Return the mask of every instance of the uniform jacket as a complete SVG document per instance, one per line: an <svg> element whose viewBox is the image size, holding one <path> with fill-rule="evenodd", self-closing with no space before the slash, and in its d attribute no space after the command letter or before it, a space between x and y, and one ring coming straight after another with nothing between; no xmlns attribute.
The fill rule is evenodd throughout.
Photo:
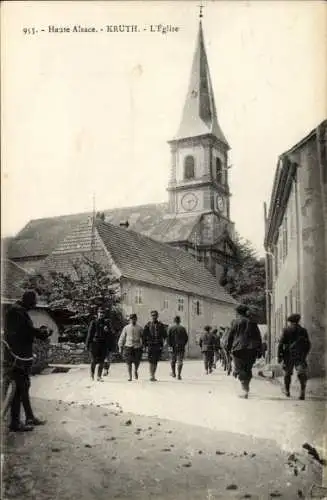
<svg viewBox="0 0 327 500"><path fill-rule="evenodd" d="M211 332L203 332L201 336L199 341L199 345L201 349L202 352L216 351L218 348L217 338L216 335Z"/></svg>
<svg viewBox="0 0 327 500"><path fill-rule="evenodd" d="M161 349L163 347L165 339L167 338L167 334L165 326L159 321L155 322L149 321L145 326L143 332L143 343L145 347L151 348L156 347Z"/></svg>
<svg viewBox="0 0 327 500"><path fill-rule="evenodd" d="M168 343L169 347L185 347L188 341L188 335L186 329L181 325L173 324L175 325L170 326L168 330Z"/></svg>
<svg viewBox="0 0 327 500"><path fill-rule="evenodd" d="M28 312L20 301L17 301L7 312L5 317L4 334L4 340L8 343L14 354L23 358L31 358L33 355L33 342L35 338L46 340L49 336L48 331L43 329L35 328Z"/></svg>
<svg viewBox="0 0 327 500"><path fill-rule="evenodd" d="M95 319L90 322L86 343L88 349L92 343L99 343L104 344L108 350L114 350L115 346L115 339L109 324L107 320L103 319Z"/></svg>
<svg viewBox="0 0 327 500"><path fill-rule="evenodd" d="M295 325L284 329L278 345L278 357L279 361L286 361L292 360L300 362L305 360L311 348L311 342L310 342L307 330L299 325Z"/></svg>
<svg viewBox="0 0 327 500"><path fill-rule="evenodd" d="M262 348L262 343L260 331L256 322L252 321L247 318L242 318L233 322L230 329L227 342L227 351L232 353L246 349L249 350L256 350L259 356L261 356Z"/></svg>

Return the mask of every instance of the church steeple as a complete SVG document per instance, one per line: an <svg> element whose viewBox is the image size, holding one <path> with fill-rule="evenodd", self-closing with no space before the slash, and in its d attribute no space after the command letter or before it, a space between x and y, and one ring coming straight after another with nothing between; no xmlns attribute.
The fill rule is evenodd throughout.
<svg viewBox="0 0 327 500"><path fill-rule="evenodd" d="M200 136L210 134L214 136L228 148L228 143L222 131L218 122L214 97L205 47L202 24L202 10L201 8L198 34L196 47L193 59L190 81L180 124L175 140Z"/></svg>

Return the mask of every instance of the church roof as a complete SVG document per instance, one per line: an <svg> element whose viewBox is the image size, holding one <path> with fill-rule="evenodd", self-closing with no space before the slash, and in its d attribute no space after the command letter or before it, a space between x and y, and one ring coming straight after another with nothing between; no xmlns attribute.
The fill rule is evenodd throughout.
<svg viewBox="0 0 327 500"><path fill-rule="evenodd" d="M204 43L203 28L200 20L196 49L194 55L189 85L186 99L183 110L181 123L177 134L175 140L210 134L214 136L228 147L228 143L222 131L218 122L214 96L207 57Z"/></svg>
<svg viewBox="0 0 327 500"><path fill-rule="evenodd" d="M74 229L44 262L43 271L45 271L46 267L64 272L73 272L73 262L80 259L83 254L90 258L92 254L92 247L96 260L100 259L104 265L110 265L119 277L146 284L167 288L196 296L207 298L231 304L235 303L234 299L220 286L217 280L206 268L187 252L155 240L130 229L123 228L109 223L97 220L92 237L92 225L90 221L79 224ZM90 244L93 237L94 245Z"/></svg>
<svg viewBox="0 0 327 500"><path fill-rule="evenodd" d="M187 241L190 237L193 231L201 216L197 215L191 215L184 217L177 217L173 216L165 218L155 226L148 231L144 231L141 233L156 240L168 243L173 242L178 242Z"/></svg>
<svg viewBox="0 0 327 500"><path fill-rule="evenodd" d="M41 256L45 257L51 253L62 239L66 237L73 229L78 224L92 218L92 213L85 212L81 213L32 220L17 234L15 238L10 239L6 247L9 258L16 259ZM145 232L149 231L160 223L169 208L165 202L160 204L150 204L132 207L126 207L104 211L105 216L107 221L117 225L128 220L130 227L140 232Z"/></svg>
<svg viewBox="0 0 327 500"><path fill-rule="evenodd" d="M75 227L92 220L92 213L83 213L31 220L15 237L3 243L3 252L11 259L24 261L31 259L28 269L39 266L37 262L32 260L38 257L43 260L50 254L71 234ZM118 226L122 222L128 221L130 228L156 240L164 242L174 242L187 241L198 221L199 216L178 217L168 214L168 204L160 203L114 209L104 211L105 221Z"/></svg>

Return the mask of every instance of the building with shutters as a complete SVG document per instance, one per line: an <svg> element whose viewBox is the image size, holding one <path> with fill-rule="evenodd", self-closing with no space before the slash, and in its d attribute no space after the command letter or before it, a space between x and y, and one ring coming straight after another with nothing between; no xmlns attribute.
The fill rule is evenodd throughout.
<svg viewBox="0 0 327 500"><path fill-rule="evenodd" d="M326 210L327 196L327 121L325 120L299 142L279 157L271 197L269 209L266 215L266 228L265 241L267 276L267 300L269 347L270 358L276 357L278 340L290 314L296 312L301 314L303 325L308 329L312 342L312 350L309 357L311 373L320 375L325 370L326 362L325 353L327 329L327 214Z"/></svg>

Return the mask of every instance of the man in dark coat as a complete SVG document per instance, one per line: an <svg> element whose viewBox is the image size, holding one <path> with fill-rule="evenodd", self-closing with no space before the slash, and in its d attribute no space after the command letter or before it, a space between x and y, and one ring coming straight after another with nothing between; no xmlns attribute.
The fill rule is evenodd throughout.
<svg viewBox="0 0 327 500"><path fill-rule="evenodd" d="M217 349L217 337L213 334L209 325L204 328L205 331L202 334L199 341L199 345L204 359L204 363L206 374L210 373L211 375L214 361L214 354Z"/></svg>
<svg viewBox="0 0 327 500"><path fill-rule="evenodd" d="M108 376L114 353L118 347L117 344L116 336L113 330L109 321L107 325L108 329L108 333L107 350L106 356L104 362L104 370L103 374L104 376Z"/></svg>
<svg viewBox="0 0 327 500"><path fill-rule="evenodd" d="M14 395L11 404L11 413L10 430L16 432L21 432L33 430L34 426L43 424L46 422L35 417L32 409L29 394L30 384L30 373L33 361L33 342L35 338L42 340L46 340L51 334L46 327L35 328L28 312L36 306L36 292L32 291L26 291L23 295L22 300L16 302L7 312L5 317L4 334L5 345L4 356L4 373L7 380L13 380L16 387ZM20 412L21 404L23 405L26 418L26 423L24 426L20 421Z"/></svg>
<svg viewBox="0 0 327 500"><path fill-rule="evenodd" d="M98 365L97 380L103 383L102 374L105 360L111 339L111 335L109 323L105 318L104 310L100 307L97 312L97 317L90 322L86 343L87 348L91 354L91 377L93 381L94 379L96 365Z"/></svg>
<svg viewBox="0 0 327 500"><path fill-rule="evenodd" d="M293 314L288 317L288 327L284 329L278 345L278 361L282 364L284 371L284 389L286 397L290 397L290 390L291 380L294 368L295 368L301 387L300 399L305 400L305 392L307 380L307 365L306 358L311 348L311 342L310 342L307 330L299 324L301 318L299 314Z"/></svg>
<svg viewBox="0 0 327 500"><path fill-rule="evenodd" d="M158 319L159 316L157 311L152 311L151 316L152 320L145 325L143 332L143 345L147 348L148 352L148 356L150 372L150 381L158 381L155 377L157 367L158 363L161 358L162 351L167 335L166 329L164 325Z"/></svg>
<svg viewBox="0 0 327 500"><path fill-rule="evenodd" d="M215 327L212 331L212 332L216 339L216 347L214 353L214 357L213 368L216 369L217 367L217 363L220 358L220 351L221 347L220 342L220 337L218 333L218 329L216 328Z"/></svg>
<svg viewBox="0 0 327 500"><path fill-rule="evenodd" d="M229 332L229 328L226 328L224 332L222 334L220 341L221 348L222 362L224 371L226 371L228 376L231 374L232 368L232 363L231 354L227 351L228 341Z"/></svg>
<svg viewBox="0 0 327 500"><path fill-rule="evenodd" d="M176 316L174 320L174 324L169 327L168 332L168 345L171 349L171 376L176 378L176 362L177 364L177 376L178 380L181 380L181 375L185 353L185 348L187 344L188 340L188 335L186 329L180 324L181 320L179 316Z"/></svg>
<svg viewBox="0 0 327 500"><path fill-rule="evenodd" d="M252 368L257 358L260 358L262 354L262 343L260 331L256 322L252 316L248 307L243 305L241 305L236 308L237 315L239 316L237 320L233 321L229 333L227 344L227 351L232 354L234 366L234 371L235 377L239 378L243 391L243 396L246 400L248 397L250 386L250 382L252 378Z"/></svg>

